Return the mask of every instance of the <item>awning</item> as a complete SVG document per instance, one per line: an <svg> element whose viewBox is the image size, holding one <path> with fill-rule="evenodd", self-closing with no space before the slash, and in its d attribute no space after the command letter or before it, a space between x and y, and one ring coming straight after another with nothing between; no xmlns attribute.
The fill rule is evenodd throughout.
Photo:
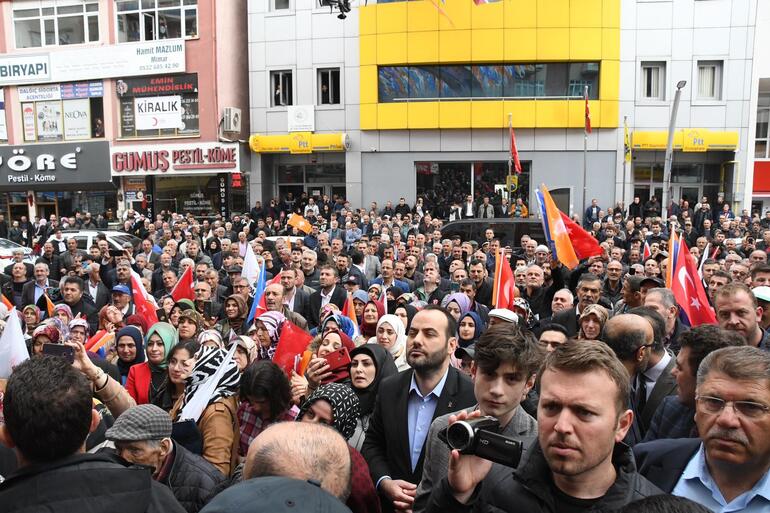
<svg viewBox="0 0 770 513"><path fill-rule="evenodd" d="M346 133L316 134L309 132L294 132L286 135L252 135L249 139L249 148L256 153L278 153L307 154L315 152L339 152L348 150L350 146L349 138Z"/></svg>
<svg viewBox="0 0 770 513"><path fill-rule="evenodd" d="M701 128L686 128L678 130L674 135L673 149L688 152L723 151L737 151L740 135L735 131L713 131ZM668 131L634 131L632 135L632 150L666 150Z"/></svg>
<svg viewBox="0 0 770 513"><path fill-rule="evenodd" d="M770 194L770 161L754 161L753 186L753 193L756 195L760 194L765 195Z"/></svg>

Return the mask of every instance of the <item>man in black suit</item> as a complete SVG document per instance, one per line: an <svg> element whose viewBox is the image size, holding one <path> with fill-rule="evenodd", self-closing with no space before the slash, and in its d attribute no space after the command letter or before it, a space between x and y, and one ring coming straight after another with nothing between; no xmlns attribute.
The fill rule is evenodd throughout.
<svg viewBox="0 0 770 513"><path fill-rule="evenodd" d="M310 306L309 317L306 318L310 329L317 327L320 323L320 309L330 303L335 304L341 311L344 306L347 294L343 286L337 286L338 272L335 266L331 264L324 264L319 267L319 289L310 296Z"/></svg>
<svg viewBox="0 0 770 513"><path fill-rule="evenodd" d="M282 271L281 278L281 284L284 289L284 295L283 302L289 310L298 314L307 320L310 307L310 295L300 288L296 287L296 274L303 271L292 268L287 268Z"/></svg>
<svg viewBox="0 0 770 513"><path fill-rule="evenodd" d="M84 283L81 278L71 276L65 278L62 282L60 287L62 299L59 303L63 303L69 306L74 317L79 315L87 320L90 333L96 333L98 326L98 312L91 297L84 294Z"/></svg>
<svg viewBox="0 0 770 513"><path fill-rule="evenodd" d="M43 251L40 257L37 258L36 263L42 262L47 264L49 268L49 274L50 278L57 280L60 278L60 274L61 266L59 260L59 256L55 254L53 244L50 242L46 242L43 246Z"/></svg>
<svg viewBox="0 0 770 513"><path fill-rule="evenodd" d="M770 463L770 439L767 435L770 425L770 383L767 378L770 373L770 353L755 347L743 346L722 348L709 354L699 366L695 420L700 438L666 439L637 445L634 449L639 472L664 491L696 501L713 511L767 511L770 505L767 495L767 482ZM743 502L733 501L739 496Z"/></svg>
<svg viewBox="0 0 770 513"><path fill-rule="evenodd" d="M590 273L584 273L579 279L577 286L577 290L578 304L574 307L554 314L552 318L552 322L564 326L567 330L569 337L576 337L578 330L577 320L580 313L587 306L591 304L597 304L600 298L602 289L602 280L597 276Z"/></svg>
<svg viewBox="0 0 770 513"><path fill-rule="evenodd" d="M470 380L448 364L456 346L456 322L446 310L430 304L413 317L407 341L407 361L412 368L382 381L361 452L368 462L372 479L382 498L383 510L411 509L417 485L422 475L425 442L431 422L436 418L450 412L469 407L476 403L473 386Z"/></svg>
<svg viewBox="0 0 770 513"><path fill-rule="evenodd" d="M49 269L47 264L40 262L34 265L34 280L27 282L22 288L22 305L36 305L46 291L49 287L54 288L58 287L58 281L49 279Z"/></svg>

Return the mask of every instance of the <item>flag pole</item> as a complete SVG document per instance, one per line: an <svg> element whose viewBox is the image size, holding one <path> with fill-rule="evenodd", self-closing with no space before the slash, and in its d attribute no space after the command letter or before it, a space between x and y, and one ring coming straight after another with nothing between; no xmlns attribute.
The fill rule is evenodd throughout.
<svg viewBox="0 0 770 513"><path fill-rule="evenodd" d="M508 194L508 208L510 212L512 205L512 194L511 190L512 182L513 151L512 146L509 151L508 172L507 190ZM513 143L510 136L510 132L512 129L512 113L508 112L509 136L509 143ZM508 212L504 212L502 217L508 217Z"/></svg>
<svg viewBox="0 0 770 513"><path fill-rule="evenodd" d="M626 145L631 143L630 142L628 135L627 116L624 116L624 144L623 167L623 176L621 196L623 202L623 206L627 209L626 186L626 182L628 170L628 153L631 149Z"/></svg>
<svg viewBox="0 0 770 513"><path fill-rule="evenodd" d="M586 209L587 185L587 155L588 139L587 124L585 119L584 121L584 144L583 167L583 188L582 203L580 212L584 212L584 209ZM588 88L587 84L584 88L584 99L587 103L588 97Z"/></svg>

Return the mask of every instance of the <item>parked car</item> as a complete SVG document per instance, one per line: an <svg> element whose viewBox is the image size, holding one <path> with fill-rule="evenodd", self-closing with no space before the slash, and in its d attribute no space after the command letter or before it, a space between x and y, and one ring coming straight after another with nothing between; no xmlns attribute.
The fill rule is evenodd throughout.
<svg viewBox="0 0 770 513"><path fill-rule="evenodd" d="M463 240L473 240L481 243L485 238L485 231L490 227L494 232L495 236L501 240L502 246L509 246L514 249L520 247L521 236L528 235L542 244L545 240L543 228L540 220L532 219L515 219L498 218L494 219L466 219L449 222L441 228L442 238L451 238L458 235Z"/></svg>
<svg viewBox="0 0 770 513"><path fill-rule="evenodd" d="M139 248L141 241L138 237L124 232L116 231L80 230L63 230L62 232L64 239L75 238L78 248L84 251L88 251L92 244L96 241L99 234L104 234L110 246L110 249L118 250L122 250L125 242L131 243L135 249ZM50 235L48 241L54 240L54 235Z"/></svg>
<svg viewBox="0 0 770 513"><path fill-rule="evenodd" d="M13 251L20 248L24 251L24 262L34 264L35 259L32 248L26 247L4 238L0 238L0 270L10 263L13 257Z"/></svg>

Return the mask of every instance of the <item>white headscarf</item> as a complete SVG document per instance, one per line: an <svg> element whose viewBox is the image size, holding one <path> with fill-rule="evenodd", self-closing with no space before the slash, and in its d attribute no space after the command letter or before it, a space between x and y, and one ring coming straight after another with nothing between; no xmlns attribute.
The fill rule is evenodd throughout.
<svg viewBox="0 0 770 513"><path fill-rule="evenodd" d="M377 330L383 324L387 322L396 333L396 342L388 349L394 359L398 358L405 353L407 338L405 332L405 327L402 320L398 317L391 314L385 314L377 321ZM376 335L370 339L367 343L378 343Z"/></svg>

